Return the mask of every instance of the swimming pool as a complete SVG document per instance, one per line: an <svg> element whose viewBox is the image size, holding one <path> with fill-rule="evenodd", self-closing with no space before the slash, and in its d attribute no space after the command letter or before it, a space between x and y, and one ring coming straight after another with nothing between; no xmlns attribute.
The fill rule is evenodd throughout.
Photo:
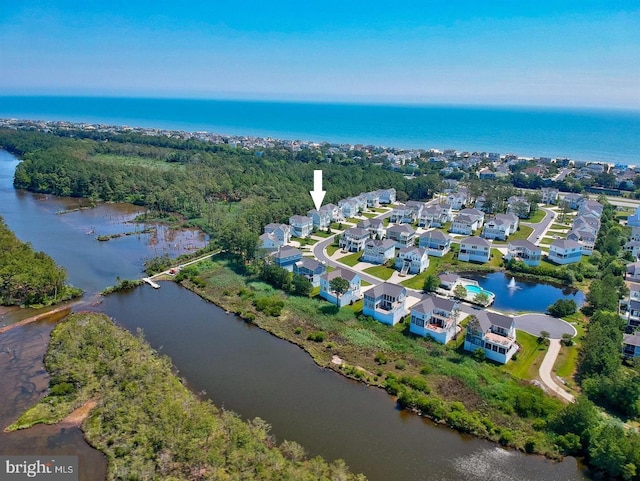
<svg viewBox="0 0 640 481"><path fill-rule="evenodd" d="M483 293L490 297L490 298L495 296L493 292L485 290L479 286L468 284L469 285L464 285L465 288L469 294L471 294L475 295Z"/></svg>

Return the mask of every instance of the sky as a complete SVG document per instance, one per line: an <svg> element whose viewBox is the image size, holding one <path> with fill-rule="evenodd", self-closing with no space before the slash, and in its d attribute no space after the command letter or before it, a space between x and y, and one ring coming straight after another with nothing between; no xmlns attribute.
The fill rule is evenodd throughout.
<svg viewBox="0 0 640 481"><path fill-rule="evenodd" d="M209 1L195 2L118 0L70 1L54 0L8 1L0 1L0 95L86 95L421 104L520 105L621 108L640 110L640 1L591 0L522 2L514 0L382 1L375 0L271 1Z"/></svg>

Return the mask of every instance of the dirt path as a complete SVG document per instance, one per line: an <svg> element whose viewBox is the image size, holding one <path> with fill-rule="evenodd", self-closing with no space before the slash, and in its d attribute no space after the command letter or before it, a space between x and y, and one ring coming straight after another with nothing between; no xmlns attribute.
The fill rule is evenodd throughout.
<svg viewBox="0 0 640 481"><path fill-rule="evenodd" d="M539 368L539 373L541 380L545 387L558 396L569 402L573 402L576 398L574 396L565 390L555 382L552 370L556 359L559 353L561 346L560 340L556 339L549 339L549 348Z"/></svg>
<svg viewBox="0 0 640 481"><path fill-rule="evenodd" d="M97 405L97 401L93 400L89 400L82 405L67 416L59 423L64 424L68 424L78 426L87 418L91 410Z"/></svg>
<svg viewBox="0 0 640 481"><path fill-rule="evenodd" d="M58 313L71 310L72 306L80 303L78 302L74 302L76 303L66 304L49 311L38 314L9 325L0 328L0 334L8 331L14 328L37 321L52 315Z"/></svg>

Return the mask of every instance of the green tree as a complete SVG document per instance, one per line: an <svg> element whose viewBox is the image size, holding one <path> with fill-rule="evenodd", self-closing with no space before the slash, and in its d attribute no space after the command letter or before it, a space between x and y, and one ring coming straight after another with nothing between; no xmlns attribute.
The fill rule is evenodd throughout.
<svg viewBox="0 0 640 481"><path fill-rule="evenodd" d="M567 316L575 313L577 309L577 305L573 299L559 299L546 309L551 315L558 318Z"/></svg>
<svg viewBox="0 0 640 481"><path fill-rule="evenodd" d="M305 276L298 274L293 274L292 285L294 293L301 296L308 297L312 291L313 287L311 283Z"/></svg>
<svg viewBox="0 0 640 481"><path fill-rule="evenodd" d="M342 295L348 291L350 284L348 280L341 277L336 277L331 280L329 284L332 291L336 293L337 300L337 304L339 304L339 300L342 296Z"/></svg>
<svg viewBox="0 0 640 481"><path fill-rule="evenodd" d="M489 301L489 296L484 292L480 292L474 296L473 301L476 304L483 306L487 305Z"/></svg>
<svg viewBox="0 0 640 481"><path fill-rule="evenodd" d="M454 289L453 293L456 298L464 300L467 296L467 290L463 285L459 284L454 288Z"/></svg>
<svg viewBox="0 0 640 481"><path fill-rule="evenodd" d="M440 284L440 281L437 275L433 274L428 274L425 278L423 285L423 291L426 292L435 292L438 288Z"/></svg>

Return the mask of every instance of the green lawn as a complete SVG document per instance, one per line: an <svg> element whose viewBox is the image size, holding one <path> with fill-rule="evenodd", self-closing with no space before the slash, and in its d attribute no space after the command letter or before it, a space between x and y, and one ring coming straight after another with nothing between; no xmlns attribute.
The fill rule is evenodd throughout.
<svg viewBox="0 0 640 481"><path fill-rule="evenodd" d="M539 223L543 220L546 215L546 212L540 209L538 209L530 218L525 220L525 222L534 223Z"/></svg>
<svg viewBox="0 0 640 481"><path fill-rule="evenodd" d="M388 280L392 276L395 271L394 269L389 268L385 266L373 266L365 269L363 271L371 275L379 278L383 280Z"/></svg>
<svg viewBox="0 0 640 481"><path fill-rule="evenodd" d="M341 223L340 223L335 222L330 224L330 228L333 230L344 230L346 227Z"/></svg>
<svg viewBox="0 0 640 481"><path fill-rule="evenodd" d="M327 238L334 235L334 233L328 233L325 231L317 231L313 233L313 235L318 237Z"/></svg>
<svg viewBox="0 0 640 481"><path fill-rule="evenodd" d="M562 378L567 382L571 380L577 368L578 356L578 346L574 345L569 347L565 346L562 347L559 355L555 362L553 370L556 374L558 376Z"/></svg>
<svg viewBox="0 0 640 481"><path fill-rule="evenodd" d="M376 213L363 213L363 216L369 218L369 219L377 217L379 215Z"/></svg>
<svg viewBox="0 0 640 481"><path fill-rule="evenodd" d="M320 242L316 239L304 238L292 238L293 241L295 241L299 242L301 247L303 246L312 245L317 244L315 243Z"/></svg>
<svg viewBox="0 0 640 481"><path fill-rule="evenodd" d="M502 369L511 374L516 378L529 380L537 378L540 365L546 353L547 349L546 344L539 344L536 336L521 331L517 331L516 336L517 342L521 348L517 354L517 360L508 362Z"/></svg>
<svg viewBox="0 0 640 481"><path fill-rule="evenodd" d="M355 266L359 262L361 255L362 257L362 252L354 252L356 253L349 254L345 256L338 259L337 260L341 263L351 267Z"/></svg>
<svg viewBox="0 0 640 481"><path fill-rule="evenodd" d="M361 286L364 287L372 285L371 283L365 280L361 280Z"/></svg>
<svg viewBox="0 0 640 481"><path fill-rule="evenodd" d="M384 213L390 210L389 208L372 208L368 210L370 210L377 213Z"/></svg>
<svg viewBox="0 0 640 481"><path fill-rule="evenodd" d="M561 230L567 230L571 228L571 226L570 225L555 223L553 223L550 228L552 229Z"/></svg>
<svg viewBox="0 0 640 481"><path fill-rule="evenodd" d="M543 237L539 242L541 243L539 244L550 245L555 239L547 237Z"/></svg>
<svg viewBox="0 0 640 481"><path fill-rule="evenodd" d="M335 245L329 245L328 247L327 245L326 251L328 256L332 256L339 248L339 246Z"/></svg>
<svg viewBox="0 0 640 481"><path fill-rule="evenodd" d="M362 219L354 218L356 217L346 218L346 222L350 222L351 223L356 224L362 221Z"/></svg>
<svg viewBox="0 0 640 481"><path fill-rule="evenodd" d="M506 244L510 241L521 239L526 239L530 236L533 231L533 228L528 226L522 225L517 231L508 237L507 241L494 240L494 244Z"/></svg>

